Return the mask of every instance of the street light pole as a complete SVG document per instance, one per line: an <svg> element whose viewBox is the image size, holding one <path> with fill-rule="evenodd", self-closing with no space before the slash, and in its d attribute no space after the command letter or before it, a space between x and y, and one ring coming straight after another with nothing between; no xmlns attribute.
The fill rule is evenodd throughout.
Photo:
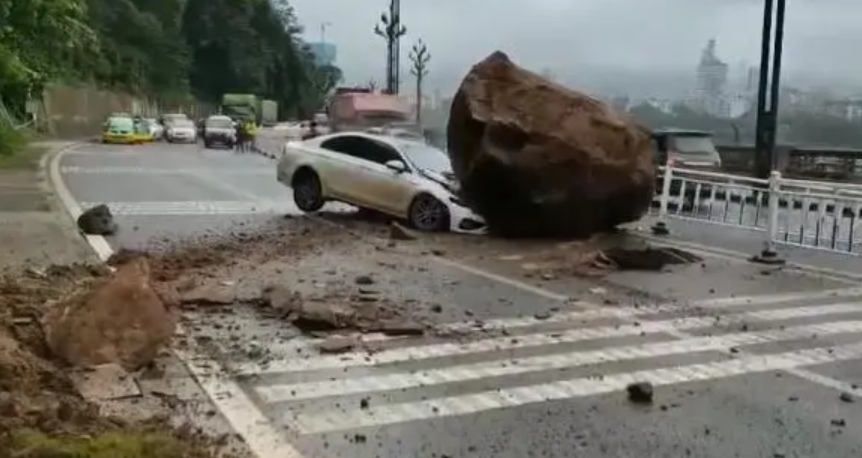
<svg viewBox="0 0 862 458"><path fill-rule="evenodd" d="M412 63L411 73L416 77L416 120L417 124L421 129L422 123L422 91L424 79L428 73L427 66L431 58L431 56L424 42L420 39L414 44L409 56Z"/></svg>
<svg viewBox="0 0 862 458"><path fill-rule="evenodd" d="M406 34L406 28L401 24L400 9L400 0L390 0L389 10L381 15L381 19L379 24L375 25L374 32L385 39L387 43L387 63L386 68L387 74L386 78L387 92L391 94L397 94L399 90L400 62L400 38Z"/></svg>
<svg viewBox="0 0 862 458"><path fill-rule="evenodd" d="M779 104L781 64L783 51L783 43L786 0L764 0L764 8L760 70L758 89L757 114L755 146L756 153L755 170L757 176L764 179L768 178L775 161L774 154L776 145L777 123ZM775 16L775 35L772 34L773 16ZM768 70L772 53L772 71Z"/></svg>

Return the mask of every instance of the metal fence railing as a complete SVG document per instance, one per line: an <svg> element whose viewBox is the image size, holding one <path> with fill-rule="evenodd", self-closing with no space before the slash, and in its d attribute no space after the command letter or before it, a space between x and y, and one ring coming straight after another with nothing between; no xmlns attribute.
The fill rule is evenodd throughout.
<svg viewBox="0 0 862 458"><path fill-rule="evenodd" d="M759 179L706 171L678 168L668 165L660 168L657 190L652 211L657 214L658 220L653 232L660 235L667 233L670 219L691 220L754 231L762 235L765 245L764 254L774 255L774 247L778 244L857 255L862 255L862 229L859 225L862 214L862 185L799 180L783 178L780 172L773 171L769 179Z"/></svg>

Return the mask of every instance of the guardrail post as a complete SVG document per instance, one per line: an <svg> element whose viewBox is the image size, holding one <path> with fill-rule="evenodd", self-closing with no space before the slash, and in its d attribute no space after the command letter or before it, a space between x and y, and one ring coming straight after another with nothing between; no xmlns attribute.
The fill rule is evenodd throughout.
<svg viewBox="0 0 862 458"><path fill-rule="evenodd" d="M668 212L668 204L670 195L671 185L673 177L673 162L669 159L664 168L664 172L662 178L662 189L660 197L660 203L658 219L651 228L651 230L654 235L663 236L669 235L670 232L666 220Z"/></svg>
<svg viewBox="0 0 862 458"><path fill-rule="evenodd" d="M780 202L781 176L780 172L773 170L770 175L769 180L768 208L767 237L764 248L759 254L751 258L751 261L771 265L780 265L785 264L785 260L781 258L775 250L775 240L778 235L778 224L780 208Z"/></svg>

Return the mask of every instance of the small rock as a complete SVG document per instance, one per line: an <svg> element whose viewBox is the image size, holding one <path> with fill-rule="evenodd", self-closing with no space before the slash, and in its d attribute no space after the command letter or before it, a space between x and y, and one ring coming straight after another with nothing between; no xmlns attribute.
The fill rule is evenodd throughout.
<svg viewBox="0 0 862 458"><path fill-rule="evenodd" d="M86 235L99 235L106 236L116 234L118 227L108 206L104 204L100 204L84 211L78 218L76 222L79 229Z"/></svg>
<svg viewBox="0 0 862 458"><path fill-rule="evenodd" d="M389 236L391 240L409 241L416 240L417 236L413 232L397 223L398 222L392 222L390 225L390 234Z"/></svg>
<svg viewBox="0 0 862 458"><path fill-rule="evenodd" d="M648 382L637 382L629 385L627 387L628 398L631 402L639 404L649 404L653 402L653 397L654 393L652 384Z"/></svg>
<svg viewBox="0 0 862 458"><path fill-rule="evenodd" d="M851 403L855 402L855 398L849 393L844 392L840 394L839 399L843 402L847 403Z"/></svg>
<svg viewBox="0 0 862 458"><path fill-rule="evenodd" d="M432 254L436 256L444 256L446 255L446 251L438 248L433 248L435 249L431 249L431 254Z"/></svg>
<svg viewBox="0 0 862 458"><path fill-rule="evenodd" d="M838 427L845 427L847 422L843 419L834 419L830 421L831 426Z"/></svg>
<svg viewBox="0 0 862 458"><path fill-rule="evenodd" d="M262 300L270 307L280 312L286 313L297 312L301 311L303 307L303 299L300 293L278 285L271 285L264 288L261 294Z"/></svg>
<svg viewBox="0 0 862 458"><path fill-rule="evenodd" d="M348 352L354 349L358 344L357 339L349 336L336 336L328 336L319 346L321 353L330 354L339 354Z"/></svg>
<svg viewBox="0 0 862 458"><path fill-rule="evenodd" d="M538 312L534 314L534 318L538 320L546 320L550 318L551 317L551 313L547 311L543 311L545 312Z"/></svg>
<svg viewBox="0 0 862 458"><path fill-rule="evenodd" d="M425 328L419 324L406 321L396 320L387 320L380 323L378 330L384 334L390 336L412 336L423 335L425 332Z"/></svg>
<svg viewBox="0 0 862 458"><path fill-rule="evenodd" d="M430 308L430 310L434 313L442 313L443 309L441 305L437 304L433 304Z"/></svg>
<svg viewBox="0 0 862 458"><path fill-rule="evenodd" d="M360 275L355 278L354 282L358 285L371 285L375 283L375 280L369 275Z"/></svg>
<svg viewBox="0 0 862 458"><path fill-rule="evenodd" d="M360 408L364 410L369 408L370 404L369 398L362 398L360 401Z"/></svg>
<svg viewBox="0 0 862 458"><path fill-rule="evenodd" d="M590 293L598 295L607 294L607 289L606 289L602 287L594 287L589 290Z"/></svg>

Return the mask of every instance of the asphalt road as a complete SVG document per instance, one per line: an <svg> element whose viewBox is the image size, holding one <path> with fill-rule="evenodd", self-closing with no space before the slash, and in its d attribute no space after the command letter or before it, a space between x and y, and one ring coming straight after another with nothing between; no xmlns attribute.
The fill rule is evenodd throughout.
<svg viewBox="0 0 862 458"><path fill-rule="evenodd" d="M229 314L189 316L199 324L186 333L209 337L215 345L186 358L220 410L263 458L386 457L549 457L794 457L843 458L862 455L862 393L855 388L862 380L862 290L848 289L856 285L708 257L702 264L663 273L626 273L613 276L600 285L565 279L530 284L484 257L458 253L458 262L362 247L284 263L280 279L300 288L356 288L353 278L369 274L381 296L394 298L455 335L416 338L364 337L374 351L321 356L316 350L319 339L302 336L283 323L241 309ZM289 193L275 182L273 162L259 156L240 156L226 151L204 151L194 145L115 148L89 144L62 158L61 171L68 189L83 206L107 202L115 212L122 231L109 241L113 247L143 247L159 239L252 226L293 211ZM627 401L625 387L636 380L655 384L654 403L640 406ZM225 323L242 335L226 335ZM263 362L259 356L262 348L270 355ZM648 297L632 293L632 289L652 294Z"/></svg>

